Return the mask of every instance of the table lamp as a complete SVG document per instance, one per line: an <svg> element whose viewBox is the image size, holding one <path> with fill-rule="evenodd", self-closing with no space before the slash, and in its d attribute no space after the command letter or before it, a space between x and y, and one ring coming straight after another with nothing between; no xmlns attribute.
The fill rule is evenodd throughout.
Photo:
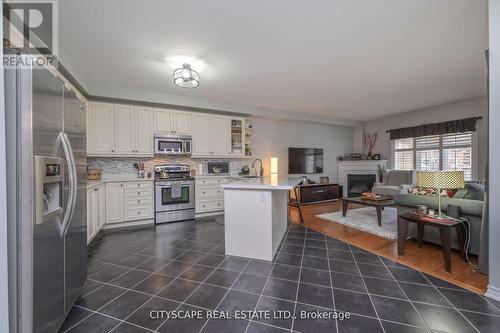
<svg viewBox="0 0 500 333"><path fill-rule="evenodd" d="M441 189L457 189L464 188L464 171L417 171L417 186L422 187L436 188L438 195L438 213L437 218L446 218L441 212Z"/></svg>

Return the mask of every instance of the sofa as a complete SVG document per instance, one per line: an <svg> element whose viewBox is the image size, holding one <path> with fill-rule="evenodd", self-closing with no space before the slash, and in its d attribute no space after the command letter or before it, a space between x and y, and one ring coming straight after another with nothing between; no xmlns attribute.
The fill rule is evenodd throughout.
<svg viewBox="0 0 500 333"><path fill-rule="evenodd" d="M449 205L460 206L461 216L467 218L470 222L470 240L469 253L479 255L479 249L481 229L484 201L484 184L477 182L466 183L465 188L457 191L452 198L442 196L441 201L442 210L445 214ZM425 205L434 210L438 210L438 197L432 196L409 194L396 194L393 199L397 205L398 214L401 214L416 210L417 205ZM438 228L427 227L424 231L424 241L436 244L441 244L439 230ZM409 223L408 236L416 238L417 234L417 228L415 223ZM452 248L459 249L456 233L452 233Z"/></svg>
<svg viewBox="0 0 500 333"><path fill-rule="evenodd" d="M414 170L398 170L394 169L386 170L385 169L378 172L382 174L382 181L374 184L372 189L372 193L392 195L407 193L414 183Z"/></svg>

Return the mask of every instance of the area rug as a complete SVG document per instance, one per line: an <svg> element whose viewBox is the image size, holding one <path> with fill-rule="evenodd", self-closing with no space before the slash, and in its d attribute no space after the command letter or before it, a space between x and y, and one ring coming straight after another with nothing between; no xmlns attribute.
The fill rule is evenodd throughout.
<svg viewBox="0 0 500 333"><path fill-rule="evenodd" d="M386 207L382 212L382 226L378 226L377 221L376 209L372 207L365 207L361 208L353 209L348 210L345 217L342 216L342 211L335 212L324 214L316 215L317 217L331 221L357 229L369 233L388 239L397 239L397 209L392 207Z"/></svg>

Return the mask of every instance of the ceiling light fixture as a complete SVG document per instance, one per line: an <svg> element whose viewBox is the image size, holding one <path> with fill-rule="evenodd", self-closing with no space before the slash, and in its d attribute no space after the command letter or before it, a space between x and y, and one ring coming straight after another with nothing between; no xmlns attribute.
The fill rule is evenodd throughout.
<svg viewBox="0 0 500 333"><path fill-rule="evenodd" d="M182 68L178 68L174 70L173 75L174 73L174 82L177 86L185 88L195 88L199 86L199 76L198 72L194 71L188 63L184 63Z"/></svg>

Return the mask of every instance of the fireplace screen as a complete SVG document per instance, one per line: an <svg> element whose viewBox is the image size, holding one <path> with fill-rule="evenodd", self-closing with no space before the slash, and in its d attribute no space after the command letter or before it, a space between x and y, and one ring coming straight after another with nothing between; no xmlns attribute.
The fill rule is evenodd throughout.
<svg viewBox="0 0 500 333"><path fill-rule="evenodd" d="M372 174L351 174L347 176L348 180L348 184L347 191L348 197L359 197L364 192L371 192L372 188L376 181L376 175Z"/></svg>

